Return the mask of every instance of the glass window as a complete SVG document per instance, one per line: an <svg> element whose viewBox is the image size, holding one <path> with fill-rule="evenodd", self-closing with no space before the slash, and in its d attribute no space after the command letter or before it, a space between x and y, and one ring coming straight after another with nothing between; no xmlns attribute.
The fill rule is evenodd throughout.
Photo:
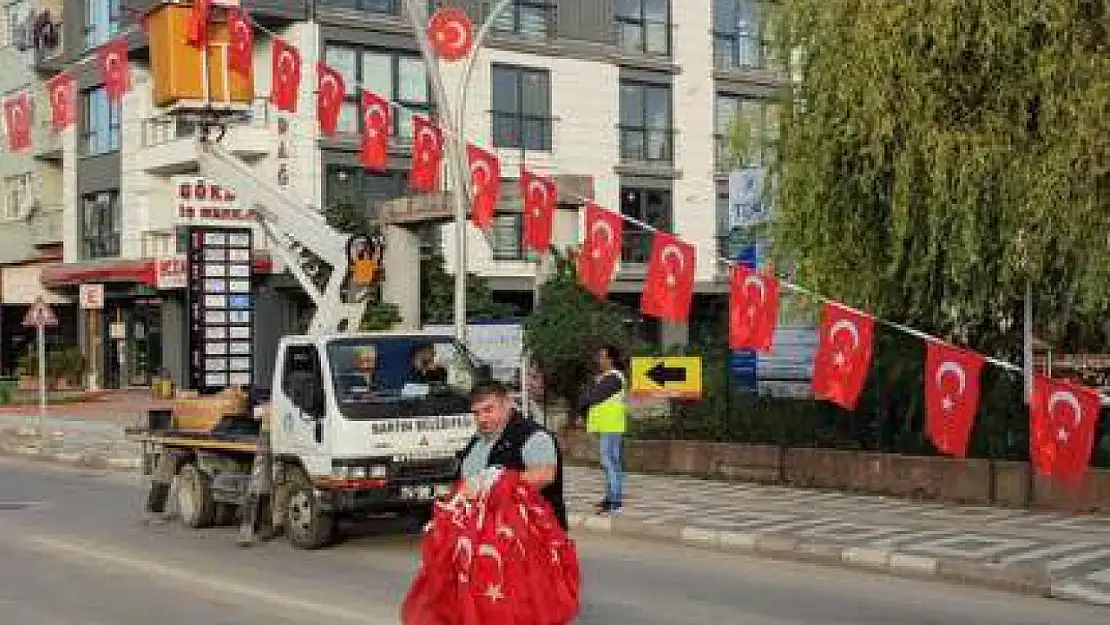
<svg viewBox="0 0 1110 625"><path fill-rule="evenodd" d="M373 221L380 215L381 203L405 196L405 179L401 172L393 172L379 173L368 171L361 167L337 165L332 164L326 166L326 172L324 192L326 206L333 207L344 205L352 207L357 218L362 218Z"/></svg>
<svg viewBox="0 0 1110 625"><path fill-rule="evenodd" d="M764 34L764 13L760 2L753 0L714 0L714 52L715 64L718 69L753 68L764 67L766 60Z"/></svg>
<svg viewBox="0 0 1110 625"><path fill-rule="evenodd" d="M85 22L84 27L86 49L99 46L107 42L120 32L120 0L85 0L84 5Z"/></svg>
<svg viewBox="0 0 1110 625"><path fill-rule="evenodd" d="M357 133L361 131L361 90L365 89L402 106L402 110L394 109L394 136L406 141L411 138L411 116L413 112L430 115L429 88L427 71L420 56L409 53L372 49L357 49L352 47L329 44L326 50L326 57L328 64L343 74L348 90L348 96L339 120L339 132Z"/></svg>
<svg viewBox="0 0 1110 625"><path fill-rule="evenodd" d="M617 0L615 7L615 15L618 45L623 51L632 53L666 55L670 55L670 0Z"/></svg>
<svg viewBox="0 0 1110 625"><path fill-rule="evenodd" d="M408 416L412 403L437 398L437 404L454 401L465 402L475 379L474 363L468 352L451 338L390 337L386 338L348 338L332 340L328 345L327 350L336 401L340 410L349 418L368 418L373 413L387 416Z"/></svg>
<svg viewBox="0 0 1110 625"><path fill-rule="evenodd" d="M534 70L511 66L495 65L492 70L492 131L494 147L511 148L534 151L550 151L552 147L552 130L550 76L546 70Z"/></svg>
<svg viewBox="0 0 1110 625"><path fill-rule="evenodd" d="M622 214L644 222L653 227L666 231L670 230L672 213L671 192L666 189L621 187L621 208ZM633 263L648 263L650 256L652 233L637 227L630 227L624 229L622 252L622 261Z"/></svg>
<svg viewBox="0 0 1110 625"><path fill-rule="evenodd" d="M519 260L523 258L521 238L522 234L522 216L517 213L509 213L505 214L499 214L495 216L490 232L490 239L492 250L492 255L495 260Z"/></svg>
<svg viewBox="0 0 1110 625"><path fill-rule="evenodd" d="M5 177L3 181L4 187L4 217L8 219L15 219L24 215L29 206L31 196L32 176L31 172Z"/></svg>
<svg viewBox="0 0 1110 625"><path fill-rule="evenodd" d="M768 165L775 157L775 148L778 138L778 117L780 109L778 104L766 100L746 98L728 95L717 95L715 107L715 136L717 169L724 170L738 166L759 166ZM738 157L733 153L735 146L732 140L733 120L740 122L742 135L747 145L747 153Z"/></svg>
<svg viewBox="0 0 1110 625"><path fill-rule="evenodd" d="M671 90L669 86L624 82L620 85L620 132L622 160L628 162L671 162L672 158L671 143L672 139Z"/></svg>
<svg viewBox="0 0 1110 625"><path fill-rule="evenodd" d="M81 222L82 231L83 255L84 259L93 259L119 256L122 230L122 217L120 209L118 191L114 190L85 195L81 200L82 217Z"/></svg>
<svg viewBox="0 0 1110 625"><path fill-rule="evenodd" d="M118 151L120 147L120 130L121 102L110 103L107 96L107 90L103 87L97 87L84 93L83 140L83 148L87 156L100 155Z"/></svg>
<svg viewBox="0 0 1110 625"><path fill-rule="evenodd" d="M492 28L496 31L515 34L526 38L545 39L550 36L553 19L553 3L545 0L516 0L500 12L494 20ZM488 5L493 6L496 2L492 2Z"/></svg>
<svg viewBox="0 0 1110 625"><path fill-rule="evenodd" d="M398 13L400 7L399 0L322 0L322 3L331 6L350 9L362 10L372 12L394 14Z"/></svg>

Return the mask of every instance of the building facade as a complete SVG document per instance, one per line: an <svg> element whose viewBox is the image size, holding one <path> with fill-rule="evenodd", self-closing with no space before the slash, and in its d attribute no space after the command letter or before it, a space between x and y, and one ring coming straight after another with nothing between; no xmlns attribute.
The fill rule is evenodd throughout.
<svg viewBox="0 0 1110 625"><path fill-rule="evenodd" d="M537 263L520 245L521 215L515 191L518 166L592 181L583 195L698 245L696 320L725 294L724 265L718 261L730 234L727 219L728 124L739 115L751 130L748 165L771 157L776 75L769 70L758 2L736 0L517 0L499 18L479 57L467 91L466 135L470 141L497 152L502 162L504 198L489 236L468 227L468 269L486 277L499 297L525 313L531 306ZM186 298L180 273L187 243L181 232L189 225L250 227L214 181L193 186L207 195L201 203L189 188L199 174L193 144L196 127L152 104L148 45L139 23L151 0L22 0L8 24L0 92L11 93L88 57L93 48L124 32L131 46L132 89L118 105L109 103L95 68L86 61L75 66L79 94L77 125L58 135L47 129L48 114L36 114L34 154L0 154L4 202L0 225L2 371L9 375L28 334L19 325L22 310L40 294L53 304L62 321L53 341L81 347L95 383L106 387L144 385L164 367L180 384L190 366ZM359 89L370 89L414 111L434 113L427 72L398 0L256 1L243 4L266 30L255 30L255 99L249 120L233 127L223 142L261 174L313 207L347 204L371 220L381 217L386 203L408 196L409 119L398 114L388 172L372 173L358 165ZM267 385L276 338L304 323L308 302L255 232L253 289L254 314L267 320L255 327L253 358L256 384ZM268 104L271 32L298 46L305 60L297 115L280 115ZM337 137L320 137L315 117L314 62L318 57L342 73L349 90ZM650 234L628 227L613 299L636 305L650 244ZM442 250L449 272L454 272L454 228L446 223L422 231L428 251ZM41 25L46 12L55 37L31 36L30 47L21 44L9 23ZM82 309L82 285L104 285L103 307ZM495 1L457 0L479 24ZM681 342L687 329L648 326L647 332ZM460 66L444 66L449 89L459 81Z"/></svg>

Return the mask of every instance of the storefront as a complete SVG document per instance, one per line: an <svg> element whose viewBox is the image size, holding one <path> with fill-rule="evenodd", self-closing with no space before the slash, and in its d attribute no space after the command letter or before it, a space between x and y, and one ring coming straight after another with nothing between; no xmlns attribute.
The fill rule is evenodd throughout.
<svg viewBox="0 0 1110 625"><path fill-rule="evenodd" d="M57 326L46 328L47 352L55 353L77 343L77 306L73 299L59 293L43 288L40 277L44 265L40 263L4 266L0 272L0 301L0 377L18 377L21 360L30 353L35 344L35 330L21 325L31 305L40 297L51 307L59 322Z"/></svg>

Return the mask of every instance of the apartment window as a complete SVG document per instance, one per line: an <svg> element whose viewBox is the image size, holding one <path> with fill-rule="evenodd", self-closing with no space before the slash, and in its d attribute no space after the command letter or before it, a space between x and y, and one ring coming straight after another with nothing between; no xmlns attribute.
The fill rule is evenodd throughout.
<svg viewBox="0 0 1110 625"><path fill-rule="evenodd" d="M121 17L120 0L85 0L84 5L85 25L84 23L85 43L87 49L99 46L107 42L119 33Z"/></svg>
<svg viewBox="0 0 1110 625"><path fill-rule="evenodd" d="M517 148L527 151L550 151L552 147L552 128L550 74L546 71L507 66L495 65L492 69L492 130L494 148Z"/></svg>
<svg viewBox="0 0 1110 625"><path fill-rule="evenodd" d="M405 176L400 172L375 173L358 166L336 165L327 165L324 190L325 204L328 208L346 205L353 208L352 218L362 220L375 220L379 217L381 203L402 197L406 195Z"/></svg>
<svg viewBox="0 0 1110 625"><path fill-rule="evenodd" d="M29 44L32 39L29 32L30 21L28 18L30 13L26 0L18 0L6 3L2 8L5 29L2 34L3 39L0 43L0 47L6 48L13 47L18 48Z"/></svg>
<svg viewBox="0 0 1110 625"><path fill-rule="evenodd" d="M620 89L620 138L622 162L672 162L672 137L673 133L671 107L671 90L669 86L629 82L622 82Z"/></svg>
<svg viewBox="0 0 1110 625"><path fill-rule="evenodd" d="M25 173L3 178L4 203L4 218L9 219L17 219L23 216L29 205L32 180L32 173Z"/></svg>
<svg viewBox="0 0 1110 625"><path fill-rule="evenodd" d="M670 55L670 0L616 0L615 13L618 46L625 52Z"/></svg>
<svg viewBox="0 0 1110 625"><path fill-rule="evenodd" d="M719 69L726 70L738 68L761 68L765 65L764 15L761 3L752 0L714 0L714 50L715 66Z"/></svg>
<svg viewBox="0 0 1110 625"><path fill-rule="evenodd" d="M361 88L401 105L402 110L393 109L394 135L406 141L412 139L412 112L424 115L430 115L428 75L422 58L416 54L376 49L367 49L330 45L326 49L326 62L343 76L348 91L346 101L340 115L339 128L341 132L361 133Z"/></svg>
<svg viewBox="0 0 1110 625"><path fill-rule="evenodd" d="M105 191L87 195L81 198L83 255L85 259L93 259L119 256L121 242L122 222L118 191Z"/></svg>
<svg viewBox="0 0 1110 625"><path fill-rule="evenodd" d="M517 0L501 11L495 18L492 26L493 30L505 33L510 33L526 38L545 39L550 36L554 12L554 6L553 2L541 0ZM490 0L487 4L491 10L498 0Z"/></svg>
<svg viewBox="0 0 1110 625"><path fill-rule="evenodd" d="M646 223L661 230L669 231L671 227L672 205L671 190L655 188L621 187L621 210L623 214ZM622 250L622 260L631 263L647 263L650 257L652 233L635 226L629 226L624 229Z"/></svg>
<svg viewBox="0 0 1110 625"><path fill-rule="evenodd" d="M728 95L718 95L716 99L715 112L715 128L716 162L718 170L727 170L737 167L764 166L770 164L776 156L776 145L778 138L778 126L779 104L765 100ZM733 140L734 126L742 142L739 146ZM747 150L742 154L734 153L736 148L742 147L746 143Z"/></svg>
<svg viewBox="0 0 1110 625"><path fill-rule="evenodd" d="M91 156L114 152L120 150L120 130L121 106L119 102L111 103L108 98L106 89L102 86L88 91L84 93L83 143L86 155Z"/></svg>
<svg viewBox="0 0 1110 625"><path fill-rule="evenodd" d="M511 212L513 213L500 213L495 216L491 226L489 239L491 247L492 256L493 260L510 261L535 260L539 258L535 250L525 250L522 243L523 225L523 217L521 213Z"/></svg>

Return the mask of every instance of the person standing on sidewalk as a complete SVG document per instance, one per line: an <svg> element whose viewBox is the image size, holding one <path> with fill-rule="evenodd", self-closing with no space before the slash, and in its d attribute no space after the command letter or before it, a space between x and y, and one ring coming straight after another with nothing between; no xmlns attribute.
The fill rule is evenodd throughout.
<svg viewBox="0 0 1110 625"><path fill-rule="evenodd" d="M586 412L586 432L599 434L600 458L606 481L605 496L597 506L597 514L618 514L622 507L622 438L627 428L626 379L618 364L620 360L619 352L614 346L605 345L596 352L596 362L599 373L579 403L579 412Z"/></svg>

